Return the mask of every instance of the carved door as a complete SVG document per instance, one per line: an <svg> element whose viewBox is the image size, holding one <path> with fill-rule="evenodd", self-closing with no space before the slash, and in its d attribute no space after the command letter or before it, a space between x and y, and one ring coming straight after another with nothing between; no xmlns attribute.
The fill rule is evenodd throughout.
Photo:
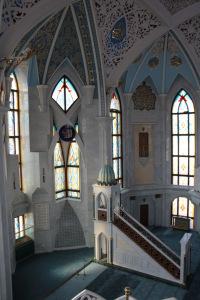
<svg viewBox="0 0 200 300"><path fill-rule="evenodd" d="M149 211L148 206L148 204L142 204L140 207L140 223L145 226L148 226L148 222L149 224L148 220L149 214L148 209Z"/></svg>

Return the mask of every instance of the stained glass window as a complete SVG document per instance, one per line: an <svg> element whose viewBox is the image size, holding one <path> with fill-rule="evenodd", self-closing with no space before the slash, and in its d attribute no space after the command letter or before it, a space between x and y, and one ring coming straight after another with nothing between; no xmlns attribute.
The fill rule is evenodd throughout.
<svg viewBox="0 0 200 300"><path fill-rule="evenodd" d="M59 81L55 87L53 93L52 92L52 97L63 110L65 112L69 109L74 102L78 99L78 95L75 88L70 80L65 76L63 76Z"/></svg>
<svg viewBox="0 0 200 300"><path fill-rule="evenodd" d="M58 199L62 198L66 196L66 188L65 169L65 165L62 147L60 140L56 144L54 151L54 171L55 185L55 189L56 199Z"/></svg>
<svg viewBox="0 0 200 300"><path fill-rule="evenodd" d="M67 196L74 198L80 198L80 172L79 168L80 162L80 157L79 148L77 143L74 139L70 144L68 152L67 161Z"/></svg>
<svg viewBox="0 0 200 300"><path fill-rule="evenodd" d="M121 107L119 98L117 94L117 92L114 92L112 96L110 108L110 115L114 118L112 124L112 152L113 168L115 175L116 180L122 184L122 126Z"/></svg>
<svg viewBox="0 0 200 300"><path fill-rule="evenodd" d="M194 205L188 198L184 197L179 197L175 199L174 199L172 203L172 223L174 217L182 217L190 219L190 228L193 229L194 227Z"/></svg>
<svg viewBox="0 0 200 300"><path fill-rule="evenodd" d="M8 135L9 139L8 142L9 154L11 154L18 155L19 169L20 188L22 191L22 164L21 153L20 132L20 117L19 96L19 91L18 86L17 79L14 73L13 72L10 76L12 79L11 91L10 96L9 102L8 121Z"/></svg>
<svg viewBox="0 0 200 300"><path fill-rule="evenodd" d="M62 145L60 139L56 144L54 152L54 171L55 185L55 189L56 199L60 199L66 197L76 198L80 198L80 157L78 144L74 138L70 143L67 154L66 163L65 162L65 157L63 151ZM77 133L78 131L78 123L74 126ZM54 130L56 130L56 126L54 124Z"/></svg>
<svg viewBox="0 0 200 300"><path fill-rule="evenodd" d="M180 90L175 99L173 103L172 110L172 184L177 185L185 185L194 186L195 155L195 115L194 106L192 100L185 90Z"/></svg>

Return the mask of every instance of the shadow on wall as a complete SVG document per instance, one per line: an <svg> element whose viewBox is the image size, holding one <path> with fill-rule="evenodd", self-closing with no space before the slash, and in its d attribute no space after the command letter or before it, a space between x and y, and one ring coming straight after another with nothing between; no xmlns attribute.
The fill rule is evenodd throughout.
<svg viewBox="0 0 200 300"><path fill-rule="evenodd" d="M64 207L61 212L60 218L57 220L56 225L56 231L55 248L63 248L70 247L85 246L85 239L83 230L79 220L73 209L69 203L70 202L66 201Z"/></svg>

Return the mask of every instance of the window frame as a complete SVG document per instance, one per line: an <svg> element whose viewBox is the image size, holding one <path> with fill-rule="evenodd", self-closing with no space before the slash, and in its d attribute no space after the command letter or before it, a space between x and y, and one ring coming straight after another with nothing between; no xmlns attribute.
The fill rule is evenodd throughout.
<svg viewBox="0 0 200 300"><path fill-rule="evenodd" d="M194 158L194 172L195 174L196 153L196 117L194 101L186 89L182 88L176 93L171 106L171 184L174 185L179 186L180 184L180 177L184 177L187 178L187 185L180 185L183 186L195 186L190 184L190 178L194 179L194 175L190 175L190 158ZM184 90L185 94L183 97L188 96L192 102L194 108L193 112L189 111L189 107L186 113L183 113L179 112L180 105L180 103L176 112L173 112L173 108L176 101L178 101L182 98L181 92ZM180 138L181 136L185 136L187 137L188 145L188 150L187 155L184 155L180 154L179 143ZM179 126L179 116L181 115L186 115L188 116L187 121L187 129L188 133L184 134L180 133ZM179 168L179 159L182 158L186 158L187 160L188 166L188 170L187 174L181 174ZM194 133L190 133L190 124L189 126L190 119L190 115L194 115ZM190 155L190 137L193 136L194 138L194 155ZM174 133L173 124L173 116L177 114L177 133ZM177 136L177 154L173 154L173 149L174 145L173 138L175 136ZM174 173L173 166L174 168L173 158L177 158L177 173ZM175 176L177 179L177 185L173 180ZM177 99L178 96L180 99L178 100ZM188 104L186 103L186 104L188 108Z"/></svg>
<svg viewBox="0 0 200 300"><path fill-rule="evenodd" d="M191 219L193 224L193 227L190 226L190 229L194 229L195 225L194 223L195 217L195 205L188 197L184 196L179 196L177 197L172 200L171 207L171 225L173 221L173 217L179 217L187 219ZM187 199L187 216L181 215L179 213L179 198L183 198ZM192 217L189 216L189 210L190 202L194 207L194 216ZM173 214L173 203L177 198L177 214Z"/></svg>
<svg viewBox="0 0 200 300"><path fill-rule="evenodd" d="M60 109L65 113L67 113L72 107L76 101L80 98L79 95L79 94L73 82L74 81L70 81L72 80L70 79L65 75L63 75L56 83L54 86L54 87L51 93L51 97L55 102L59 108ZM53 94L55 90L57 87L57 86L62 79L64 79L64 82L69 81L77 95L77 99L73 101L73 102L68 108L67 110L66 108L66 88L64 88L64 110L53 97Z"/></svg>
<svg viewBox="0 0 200 300"><path fill-rule="evenodd" d="M8 114L10 112L15 114L16 112L18 120L17 121L18 135L9 135L9 127L8 130L8 147L9 149L9 140L12 139L14 140L14 149L15 155L18 155L19 175L20 190L22 191L23 189L23 184L22 161L21 142L21 137L20 118L20 107L19 90L19 86L17 78L15 72L12 72L11 75L13 75L16 85L17 89L13 89L11 83L10 99L12 93L12 102L14 103L15 96L16 94L17 104L17 109L15 108L10 108L10 103L9 105L9 109ZM18 143L19 152L19 154L16 153L16 143ZM15 121L15 117L14 120L14 133L15 131ZM9 118L8 120L8 127L9 125ZM9 154L10 154L9 150L8 149Z"/></svg>
<svg viewBox="0 0 200 300"><path fill-rule="evenodd" d="M78 144L76 140L75 139L73 140L69 143L68 152L67 150L66 166L65 171L66 169L66 197L69 198L76 199L80 199L80 180L81 176L80 178L80 152ZM69 169L67 168L78 168L79 184L79 189L77 190L69 189L68 186L68 171ZM78 147L78 153L79 159L78 157L79 165L71 165L68 163L69 159L70 149L73 143L76 143ZM71 195L69 195L69 192L76 192L79 196L75 197Z"/></svg>
<svg viewBox="0 0 200 300"><path fill-rule="evenodd" d="M26 235L25 216L24 214L19 216L18 216L14 218L14 227L15 229L15 220L16 218L18 222L20 225L20 217L22 217L23 229L16 232L14 229L15 234L15 240L17 240L24 237ZM17 236L19 237L16 237Z"/></svg>
<svg viewBox="0 0 200 300"><path fill-rule="evenodd" d="M118 117L119 115L120 125L120 134L113 134L113 121L115 120L112 120L112 163L113 165L113 161L116 160L118 161L118 175L116 179L116 175L115 173L115 178L121 185L123 188L123 135L122 118L122 107L121 102L118 91L116 88L112 93L112 95L110 103L110 116L114 118L113 115L113 113L116 113ZM121 141L121 156L115 157L113 157L113 137L120 137ZM112 109L111 106L112 101L113 97L113 94L115 94L118 100L119 104L120 110ZM121 162L121 175L119 178L119 165Z"/></svg>
<svg viewBox="0 0 200 300"><path fill-rule="evenodd" d="M55 153L55 149L57 144L61 145L60 146L61 152L62 152L62 156L63 164L59 166L55 166L55 163L54 166L54 184L55 196L59 193L63 193L61 192L65 193L65 196L64 196L60 198L56 198L56 201L60 199L62 199L66 197L66 171L65 160L63 148L61 140L59 139L56 143L54 150L54 154ZM55 172L56 169L60 169L60 168L64 169L65 179L65 189L57 191L56 192Z"/></svg>

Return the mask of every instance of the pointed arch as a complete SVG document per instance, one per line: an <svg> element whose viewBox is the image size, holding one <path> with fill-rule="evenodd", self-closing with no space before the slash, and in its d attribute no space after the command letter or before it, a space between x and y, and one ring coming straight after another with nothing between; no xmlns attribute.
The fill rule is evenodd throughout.
<svg viewBox="0 0 200 300"><path fill-rule="evenodd" d="M65 165L63 151L61 141L59 140L56 144L54 151L54 169L55 187L55 191L56 199L60 199L61 198L66 197L66 186L65 181L66 183L65 169Z"/></svg>
<svg viewBox="0 0 200 300"><path fill-rule="evenodd" d="M97 207L101 209L107 209L107 199L104 193L102 192L98 195L97 200Z"/></svg>
<svg viewBox="0 0 200 300"><path fill-rule="evenodd" d="M176 185L193 186L194 184L195 158L195 114L194 105L192 100L188 93L184 89L180 89L173 101L171 113L172 127L172 184Z"/></svg>
<svg viewBox="0 0 200 300"><path fill-rule="evenodd" d="M69 197L76 198L80 198L80 156L79 147L76 141L74 139L70 144L69 146L67 158L66 175L67 173L67 196Z"/></svg>
<svg viewBox="0 0 200 300"><path fill-rule="evenodd" d="M78 98L78 94L72 82L64 75L57 83L52 93L52 97L62 110L66 113L73 104Z"/></svg>
<svg viewBox="0 0 200 300"><path fill-rule="evenodd" d="M12 78L11 90L9 102L8 121L8 148L9 154L10 154L18 155L19 171L19 175L20 187L21 191L23 189L22 178L22 163L21 144L20 123L20 108L19 89L18 82L15 73L11 73L10 77Z"/></svg>
<svg viewBox="0 0 200 300"><path fill-rule="evenodd" d="M112 96L110 106L110 114L112 118L113 116L112 127L112 155L113 167L115 175L116 180L122 184L123 182L123 170L122 172L123 167L122 150L122 116L121 103L116 89L112 94Z"/></svg>
<svg viewBox="0 0 200 300"><path fill-rule="evenodd" d="M191 200L186 197L176 197L172 202L171 207L171 211L172 225L174 225L174 219L177 217L185 218L190 220L190 229L193 229L194 227L194 215L195 207Z"/></svg>

